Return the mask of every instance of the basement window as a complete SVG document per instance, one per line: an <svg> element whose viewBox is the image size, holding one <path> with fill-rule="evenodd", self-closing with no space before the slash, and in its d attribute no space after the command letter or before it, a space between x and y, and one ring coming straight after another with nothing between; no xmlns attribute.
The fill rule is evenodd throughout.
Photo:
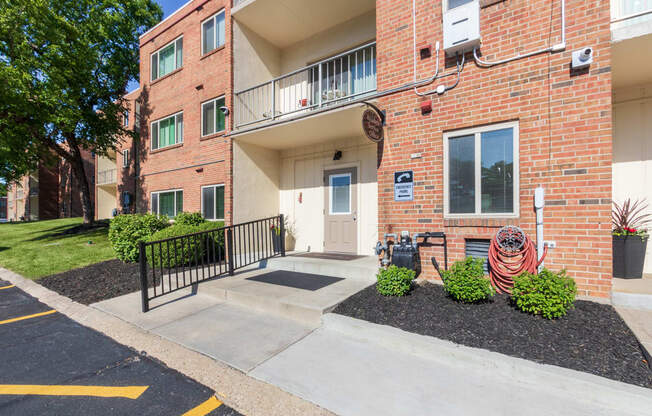
<svg viewBox="0 0 652 416"><path fill-rule="evenodd" d="M202 55L204 55L219 47L223 46L225 42L225 14L223 10L209 18L202 23Z"/></svg>
<svg viewBox="0 0 652 416"><path fill-rule="evenodd" d="M225 105L225 99L223 96L209 101L202 104L201 118L202 128L202 136L207 136L225 130L225 114L219 109Z"/></svg>
<svg viewBox="0 0 652 416"><path fill-rule="evenodd" d="M151 123L151 149L156 150L177 144L183 142L183 111Z"/></svg>
<svg viewBox="0 0 652 416"><path fill-rule="evenodd" d="M216 220L223 221L224 217L224 185L211 185L202 187L201 202L203 217L208 220Z"/></svg>
<svg viewBox="0 0 652 416"><path fill-rule="evenodd" d="M151 80L153 81L168 74L181 67L183 63L183 37L179 37L155 52L151 56Z"/></svg>
<svg viewBox="0 0 652 416"><path fill-rule="evenodd" d="M151 212L160 215L165 215L171 218L175 217L178 213L183 211L183 190L171 190L167 191L151 192Z"/></svg>
<svg viewBox="0 0 652 416"><path fill-rule="evenodd" d="M516 217L518 213L518 121L444 133L444 205L446 217Z"/></svg>

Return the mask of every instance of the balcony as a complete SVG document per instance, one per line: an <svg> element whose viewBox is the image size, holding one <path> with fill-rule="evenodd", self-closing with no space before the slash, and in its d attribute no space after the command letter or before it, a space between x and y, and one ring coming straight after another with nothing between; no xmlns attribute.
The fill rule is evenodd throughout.
<svg viewBox="0 0 652 416"><path fill-rule="evenodd" d="M611 5L612 68L612 84L613 88L619 88L645 84L652 82L652 54L641 52L652 50L652 0L612 0Z"/></svg>
<svg viewBox="0 0 652 416"><path fill-rule="evenodd" d="M309 115L317 110L333 109L372 94L376 91L376 42L371 42L330 58L326 59L255 86L235 93L235 128L239 129L257 124L263 125L274 121L291 119Z"/></svg>
<svg viewBox="0 0 652 416"><path fill-rule="evenodd" d="M282 49L362 14L375 10L376 6L376 0L282 0L233 0L232 15L236 22L245 26L256 33L275 47Z"/></svg>
<svg viewBox="0 0 652 416"><path fill-rule="evenodd" d="M98 171L97 176L97 186L117 184L117 169L105 169L107 170Z"/></svg>

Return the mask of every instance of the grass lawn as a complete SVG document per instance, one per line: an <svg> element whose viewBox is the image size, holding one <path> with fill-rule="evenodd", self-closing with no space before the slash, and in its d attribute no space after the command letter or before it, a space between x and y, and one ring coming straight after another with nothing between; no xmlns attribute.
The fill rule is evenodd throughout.
<svg viewBox="0 0 652 416"><path fill-rule="evenodd" d="M80 217L63 219L25 223L0 223L0 266L11 270L28 278L35 279L115 258L114 253L108 240L108 227L98 228L82 232L76 232L82 221ZM87 244L90 240L94 244Z"/></svg>

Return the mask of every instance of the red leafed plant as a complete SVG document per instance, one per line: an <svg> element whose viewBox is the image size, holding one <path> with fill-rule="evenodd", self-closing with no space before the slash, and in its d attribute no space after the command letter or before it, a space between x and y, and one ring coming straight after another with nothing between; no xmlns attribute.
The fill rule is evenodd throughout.
<svg viewBox="0 0 652 416"><path fill-rule="evenodd" d="M613 230L612 234L617 236L626 235L638 235L644 237L648 235L645 226L652 221L652 215L647 212L649 205L644 199L632 201L629 197L621 204L613 201L612 218Z"/></svg>

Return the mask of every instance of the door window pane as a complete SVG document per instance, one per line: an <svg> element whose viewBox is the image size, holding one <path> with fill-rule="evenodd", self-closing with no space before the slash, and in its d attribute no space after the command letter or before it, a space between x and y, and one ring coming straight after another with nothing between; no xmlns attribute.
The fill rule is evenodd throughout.
<svg viewBox="0 0 652 416"><path fill-rule="evenodd" d="M449 147L449 212L455 214L475 212L475 174L474 161L475 139L474 135L469 135L449 139L448 143Z"/></svg>
<svg viewBox="0 0 652 416"><path fill-rule="evenodd" d="M331 200L330 213L333 214L346 214L350 213L350 195L351 177L348 175L330 175Z"/></svg>
<svg viewBox="0 0 652 416"><path fill-rule="evenodd" d="M211 220L215 219L215 215L214 210L215 206L214 204L215 188L211 187L206 187L202 189L202 214L205 219Z"/></svg>
<svg viewBox="0 0 652 416"><path fill-rule="evenodd" d="M183 192L181 191L176 191L176 208L175 217L176 215L176 214L183 211Z"/></svg>
<svg viewBox="0 0 652 416"><path fill-rule="evenodd" d="M211 19L203 24L203 55L211 51L215 48L215 26L214 19Z"/></svg>
<svg viewBox="0 0 652 416"><path fill-rule="evenodd" d="M513 128L508 128L487 132L482 132L481 137L481 193L482 197L481 208L481 213L513 213L513 199L514 191L513 172L514 168L513 153Z"/></svg>
<svg viewBox="0 0 652 416"><path fill-rule="evenodd" d="M202 127L203 130L202 135L207 135L211 134L215 132L215 123L214 116L215 106L215 102L211 102L203 104L202 109L203 126Z"/></svg>

